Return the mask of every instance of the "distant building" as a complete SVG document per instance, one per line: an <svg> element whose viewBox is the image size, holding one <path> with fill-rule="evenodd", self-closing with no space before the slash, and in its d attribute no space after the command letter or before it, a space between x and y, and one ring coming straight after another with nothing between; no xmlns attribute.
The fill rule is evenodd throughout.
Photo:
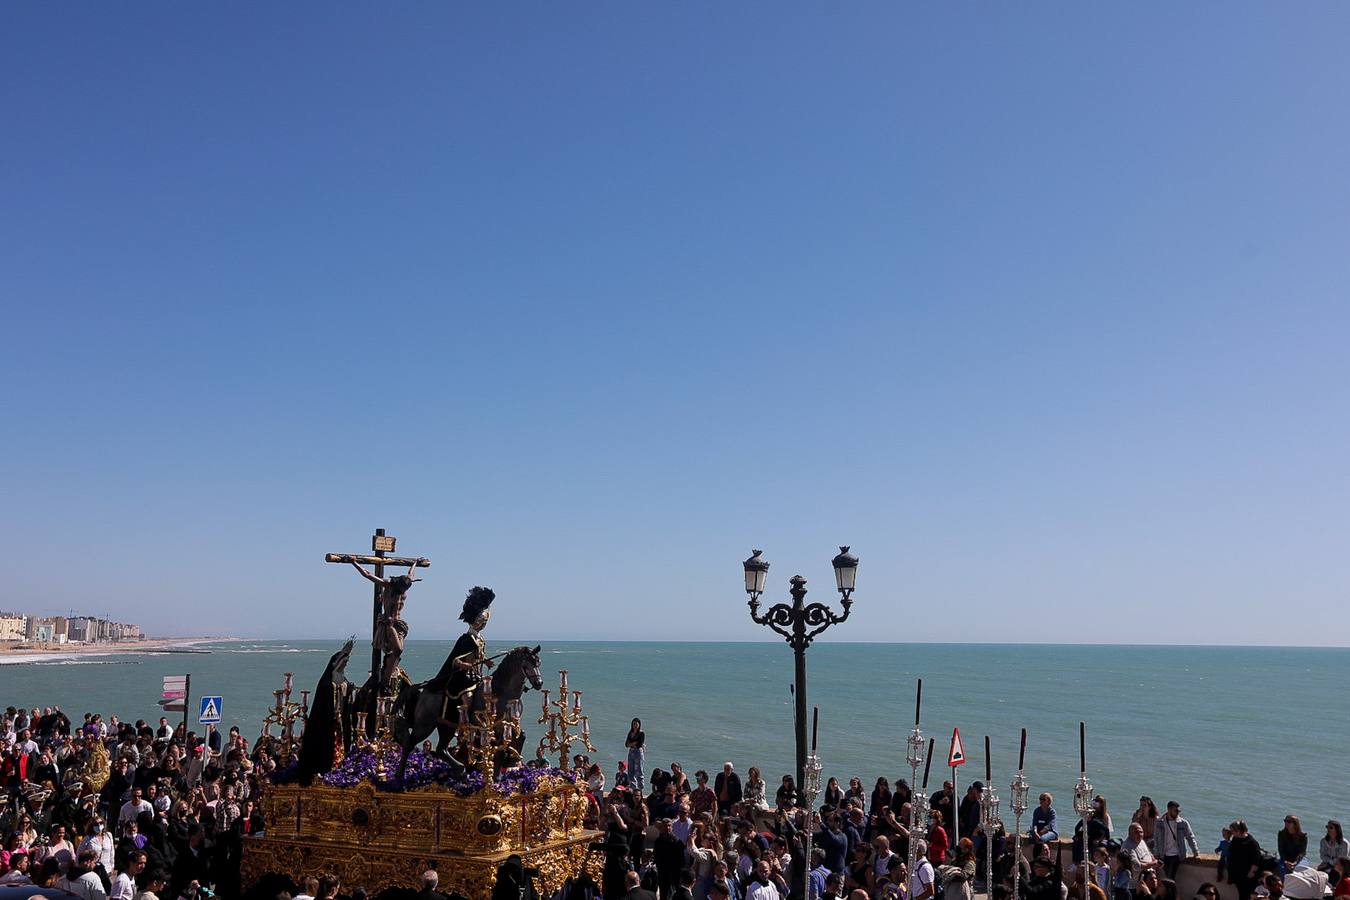
<svg viewBox="0 0 1350 900"><path fill-rule="evenodd" d="M0 641L21 641L25 639L27 616L21 614L5 612L0 612Z"/></svg>
<svg viewBox="0 0 1350 900"><path fill-rule="evenodd" d="M68 627L68 640L72 642L82 642L86 640L88 623L88 619L84 617L74 617L69 620Z"/></svg>
<svg viewBox="0 0 1350 900"><path fill-rule="evenodd" d="M44 617L5 612L0 612L0 641L25 641L37 643L84 643L129 641L142 639L143 634L139 625L115 622L91 616L59 616Z"/></svg>

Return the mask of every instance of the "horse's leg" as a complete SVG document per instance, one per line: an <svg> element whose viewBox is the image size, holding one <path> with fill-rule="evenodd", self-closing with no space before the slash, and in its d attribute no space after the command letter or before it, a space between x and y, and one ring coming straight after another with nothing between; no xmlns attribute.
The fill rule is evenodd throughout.
<svg viewBox="0 0 1350 900"><path fill-rule="evenodd" d="M438 741L435 752L439 755L444 755L447 750L453 731L449 726L448 716L452 707L450 695L446 694L441 701L441 707L434 721L434 728L438 736ZM459 704L454 704L456 710Z"/></svg>
<svg viewBox="0 0 1350 900"><path fill-rule="evenodd" d="M401 782L404 776L407 762L410 752L409 744L405 743L400 746L401 751L399 764L396 770L395 779L396 782Z"/></svg>
<svg viewBox="0 0 1350 900"><path fill-rule="evenodd" d="M438 737L438 742L436 750L436 754L444 754L448 752L449 745L454 733L451 729L442 724L438 723L436 728Z"/></svg>

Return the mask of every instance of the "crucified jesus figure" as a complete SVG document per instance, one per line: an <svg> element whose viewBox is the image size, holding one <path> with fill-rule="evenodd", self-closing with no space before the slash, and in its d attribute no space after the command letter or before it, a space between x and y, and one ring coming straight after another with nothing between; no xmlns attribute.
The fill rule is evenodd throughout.
<svg viewBox="0 0 1350 900"><path fill-rule="evenodd" d="M372 640L374 648L382 653L382 663L378 674L381 691L387 695L395 693L399 665L409 627L401 616L407 593L413 583L422 579L412 577L416 564L410 566L408 574L381 578L370 573L353 559L350 564L364 577L378 586L381 613L375 624Z"/></svg>

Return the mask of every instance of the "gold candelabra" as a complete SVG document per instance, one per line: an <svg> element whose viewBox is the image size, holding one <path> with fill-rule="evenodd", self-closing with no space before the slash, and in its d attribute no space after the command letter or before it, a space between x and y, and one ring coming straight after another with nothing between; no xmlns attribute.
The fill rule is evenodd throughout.
<svg viewBox="0 0 1350 900"><path fill-rule="evenodd" d="M546 753L559 753L559 769L566 769L571 745L578 740L589 752L596 752L589 739L590 731L588 717L582 713L581 691L569 691L567 670L560 670L560 684L557 699L550 701L550 691L543 690L542 713L538 721L549 725L549 730L539 741L537 757L543 758ZM570 730L578 725L582 728L578 735ZM572 699L569 705L569 695Z"/></svg>
<svg viewBox="0 0 1350 900"><path fill-rule="evenodd" d="M508 701L504 715L498 712L496 696L492 692L491 679L484 679L481 684L483 709L471 710L468 703L461 704L457 729L457 744L463 753L465 765L480 770L488 784L494 781L499 757L504 764L502 768L510 768L521 762L512 742L520 732L521 706L519 699Z"/></svg>
<svg viewBox="0 0 1350 900"><path fill-rule="evenodd" d="M262 736L270 741L272 727L277 726L280 751L280 762L283 767L288 765L296 743L295 722L300 721L302 734L308 715L309 690L300 691L301 699L299 703L292 701L293 687L293 673L286 672L283 687L273 691L275 703L263 720Z"/></svg>
<svg viewBox="0 0 1350 900"><path fill-rule="evenodd" d="M394 742L390 724L390 717L393 699L384 695L376 697L376 736L373 748L375 760L375 775L378 780L385 781L387 776L386 757L390 752L398 749ZM364 733L364 717L360 723L361 732Z"/></svg>

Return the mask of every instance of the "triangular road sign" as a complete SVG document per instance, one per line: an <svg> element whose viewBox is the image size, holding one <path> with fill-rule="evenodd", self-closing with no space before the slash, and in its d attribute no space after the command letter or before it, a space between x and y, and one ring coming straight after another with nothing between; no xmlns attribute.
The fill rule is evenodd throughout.
<svg viewBox="0 0 1350 900"><path fill-rule="evenodd" d="M203 696L200 700L199 722L203 724L213 724L221 722L222 696L216 696Z"/></svg>
<svg viewBox="0 0 1350 900"><path fill-rule="evenodd" d="M966 762L966 757L962 740L959 732L959 728L954 728L948 762L948 767L953 768L962 765Z"/></svg>

